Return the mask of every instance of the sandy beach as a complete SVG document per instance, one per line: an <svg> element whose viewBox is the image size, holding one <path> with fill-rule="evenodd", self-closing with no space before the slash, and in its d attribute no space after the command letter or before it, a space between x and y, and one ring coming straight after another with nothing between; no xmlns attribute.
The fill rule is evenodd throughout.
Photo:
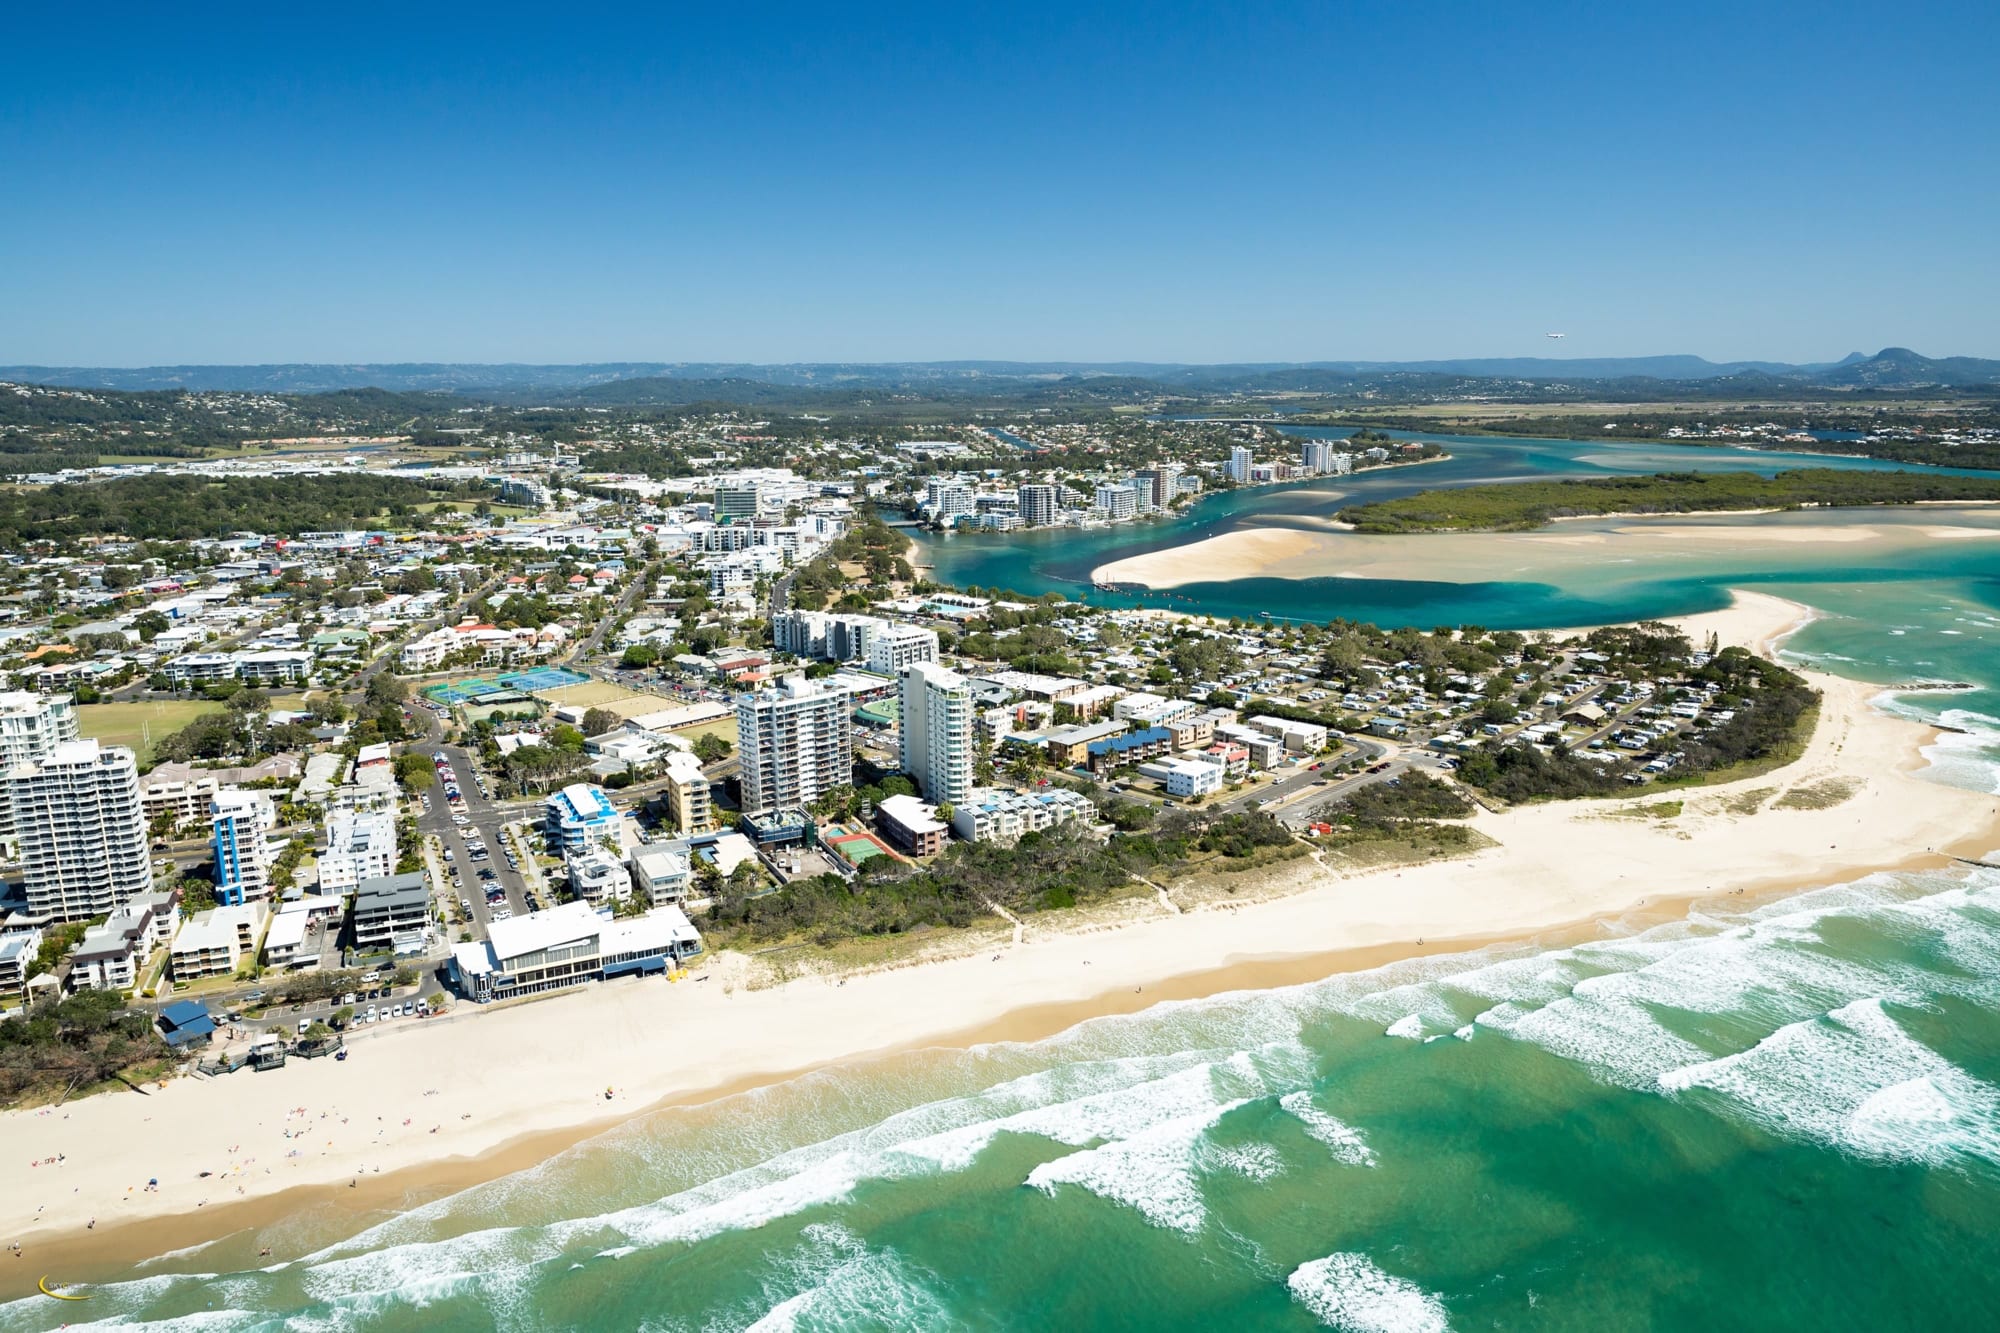
<svg viewBox="0 0 2000 1333"><path fill-rule="evenodd" d="M2000 843L1997 800L1918 779L1933 730L1872 709L1874 687L1815 674L1826 698L1807 752L1787 768L1739 783L1671 794L1685 805L1672 817L1636 813L1646 797L1522 807L1472 820L1495 845L1465 859L1341 876L1303 859L1299 892L1252 903L1193 907L1112 930L1065 934L1031 922L1021 941L996 953L831 980L817 976L758 991L732 984L729 959L718 959L701 982L621 981L503 1008L354 1034L349 1061L294 1061L278 1072L195 1079L0 1117L0 1239L44 1255L131 1254L120 1230L154 1254L236 1229L253 1203L317 1197L380 1201L399 1180L464 1185L518 1168L598 1129L665 1103L691 1101L899 1048L1047 1035L1093 1013L1277 982L1272 965L1295 959L1288 981L1375 961L1477 941L1538 935L1606 917L1667 911L1694 898L1841 882L1875 870L1944 866L1950 854L1981 857ZM1689 632L1762 649L1804 620L1806 607L1740 591L1729 609L1683 621Z"/></svg>
<svg viewBox="0 0 2000 1333"><path fill-rule="evenodd" d="M1353 578L1478 582L1501 578L1525 581L1548 580L1554 571L1614 556L1620 566L1656 570L1712 556L1717 550L1789 552L1803 559L1816 549L1837 548L1844 559L1883 557L1938 541L2000 541L2000 523L1992 509L1961 505L1954 510L1911 507L1886 517L1878 509L1849 521L1751 522L1740 512L1715 522L1692 522L1701 515L1599 516L1562 521L1546 529L1522 533L1363 534L1335 530L1327 520L1313 519L1310 527L1249 528L1100 565L1091 572L1094 581L1165 590L1189 584L1253 578Z"/></svg>

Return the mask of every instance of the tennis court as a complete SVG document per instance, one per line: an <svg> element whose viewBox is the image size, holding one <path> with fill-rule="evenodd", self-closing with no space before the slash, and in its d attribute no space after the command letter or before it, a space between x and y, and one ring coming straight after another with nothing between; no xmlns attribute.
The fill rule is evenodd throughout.
<svg viewBox="0 0 2000 1333"><path fill-rule="evenodd" d="M586 674L558 667L543 666L520 671L500 674L496 679L507 687L527 692L533 692L584 683L591 678Z"/></svg>
<svg viewBox="0 0 2000 1333"><path fill-rule="evenodd" d="M492 679L473 677L426 687L421 691L427 699L449 706L477 702L494 695L550 690L581 683L590 679L587 675L557 667L537 667L530 670L500 673Z"/></svg>

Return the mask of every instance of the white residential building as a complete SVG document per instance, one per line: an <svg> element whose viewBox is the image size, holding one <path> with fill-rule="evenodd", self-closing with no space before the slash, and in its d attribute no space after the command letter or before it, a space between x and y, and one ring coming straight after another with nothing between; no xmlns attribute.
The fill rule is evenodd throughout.
<svg viewBox="0 0 2000 1333"><path fill-rule="evenodd" d="M30 911L68 921L105 915L154 886L134 755L125 747L101 747L95 739L60 743L38 762L21 764L8 772L8 795L23 862L26 894Z"/></svg>
<svg viewBox="0 0 2000 1333"><path fill-rule="evenodd" d="M926 483L924 507L929 510L934 521L941 526L950 526L957 517L973 514L976 510L976 495L972 483L955 478L931 478Z"/></svg>
<svg viewBox="0 0 2000 1333"><path fill-rule="evenodd" d="M1113 522L1133 519L1139 511L1139 500L1137 488L1129 484L1108 484L1096 486L1095 503Z"/></svg>
<svg viewBox="0 0 2000 1333"><path fill-rule="evenodd" d="M628 860L632 886L652 904L679 903L688 896L692 878L690 856L680 844L641 844L631 850Z"/></svg>
<svg viewBox="0 0 2000 1333"><path fill-rule="evenodd" d="M1227 471L1230 478L1240 485L1250 481L1253 464L1253 450L1244 446L1234 446L1231 450Z"/></svg>
<svg viewBox="0 0 2000 1333"><path fill-rule="evenodd" d="M1211 794L1221 789L1225 773L1224 765L1193 758L1170 758L1141 765L1140 774L1162 780L1168 795L1183 799Z"/></svg>
<svg viewBox="0 0 2000 1333"><path fill-rule="evenodd" d="M182 982L209 976L231 976L246 958L254 958L259 945L268 909L264 902L252 902L234 906L221 906L199 913L182 925L170 948L173 979Z"/></svg>
<svg viewBox="0 0 2000 1333"><path fill-rule="evenodd" d="M58 745L79 739L78 719L69 696L48 696L26 691L0 692L0 774L10 773L20 765L38 762ZM0 840L10 839L12 828L11 808L6 801L0 799Z"/></svg>
<svg viewBox="0 0 2000 1333"><path fill-rule="evenodd" d="M808 806L823 793L852 782L853 731L848 692L795 674L784 677L777 686L737 697L737 709L743 814L754 816Z"/></svg>
<svg viewBox="0 0 2000 1333"><path fill-rule="evenodd" d="M1016 488L1018 512L1024 524L1029 527L1054 525L1061 510L1061 488L1054 484L1024 484Z"/></svg>
<svg viewBox="0 0 2000 1333"><path fill-rule="evenodd" d="M1005 788L976 788L955 805L951 826L955 835L968 842L994 841L1009 845L1027 833L1040 831L1064 823L1079 821L1088 823L1096 820L1095 806L1087 797L1065 788L1049 787L1026 793Z"/></svg>
<svg viewBox="0 0 2000 1333"><path fill-rule="evenodd" d="M319 858L320 893L324 895L353 893L363 881L387 877L393 873L397 860L395 823L393 814L387 811L347 811L331 815L327 822L327 848Z"/></svg>
<svg viewBox="0 0 2000 1333"><path fill-rule="evenodd" d="M867 632L865 664L868 670L884 675L898 676L904 668L916 663L936 663L939 655L939 640L935 631L921 626L901 624L884 624L881 628Z"/></svg>
<svg viewBox="0 0 2000 1333"><path fill-rule="evenodd" d="M956 803L973 789L976 736L976 712L969 683L956 672L935 663L916 663L902 670L900 700L901 764L916 782L924 798L934 804Z"/></svg>

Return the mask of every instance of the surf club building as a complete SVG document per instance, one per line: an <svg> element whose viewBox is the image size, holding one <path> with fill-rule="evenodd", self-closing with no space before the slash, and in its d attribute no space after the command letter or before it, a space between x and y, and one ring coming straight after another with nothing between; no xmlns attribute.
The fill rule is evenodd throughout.
<svg viewBox="0 0 2000 1333"><path fill-rule="evenodd" d="M482 1003L518 998L618 976L666 973L703 950L701 936L678 906L662 905L639 917L608 919L586 902L575 901L543 911L490 923L487 941L457 944L448 969L453 984L465 998Z"/></svg>

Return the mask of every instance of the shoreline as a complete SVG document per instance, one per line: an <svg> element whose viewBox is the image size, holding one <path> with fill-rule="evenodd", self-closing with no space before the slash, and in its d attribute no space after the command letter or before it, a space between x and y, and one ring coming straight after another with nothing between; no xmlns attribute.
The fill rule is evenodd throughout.
<svg viewBox="0 0 2000 1333"><path fill-rule="evenodd" d="M1341 874L1301 857L1293 892L1264 900L1203 905L1102 930L1053 930L1030 918L1025 942L978 955L847 976L808 976L762 990L735 990L724 959L699 983L617 982L440 1023L361 1035L348 1062L294 1062L279 1072L176 1081L144 1099L105 1094L51 1110L0 1113L13 1154L0 1160L0 1228L34 1254L21 1272L106 1273L308 1209L332 1207L352 1221L514 1172L627 1120L674 1106L699 1106L831 1066L863 1066L924 1049L1042 1039L1088 1018L1234 990L1288 985L1410 957L1625 927L1636 917L1679 916L1700 899L1777 896L1882 870L1941 868L2000 846L2000 811L1991 797L1918 780L1938 730L1872 708L1883 687L1805 672L1825 694L1819 723L1803 755L1785 768L1727 785L1675 790L1687 813L1659 821L1619 817L1645 795L1480 812L1469 822L1497 844L1465 858ZM1681 626L1760 650L1805 623L1811 609L1759 593L1734 592L1730 609L1684 618ZM1827 808L1770 808L1779 790L1839 781L1855 789ZM536 1064L531 1087L510 1075L525 1052ZM60 1168L25 1164L60 1151L72 1159ZM1751 814L1734 805L1769 788ZM160 1194L138 1188L158 1174Z"/></svg>

